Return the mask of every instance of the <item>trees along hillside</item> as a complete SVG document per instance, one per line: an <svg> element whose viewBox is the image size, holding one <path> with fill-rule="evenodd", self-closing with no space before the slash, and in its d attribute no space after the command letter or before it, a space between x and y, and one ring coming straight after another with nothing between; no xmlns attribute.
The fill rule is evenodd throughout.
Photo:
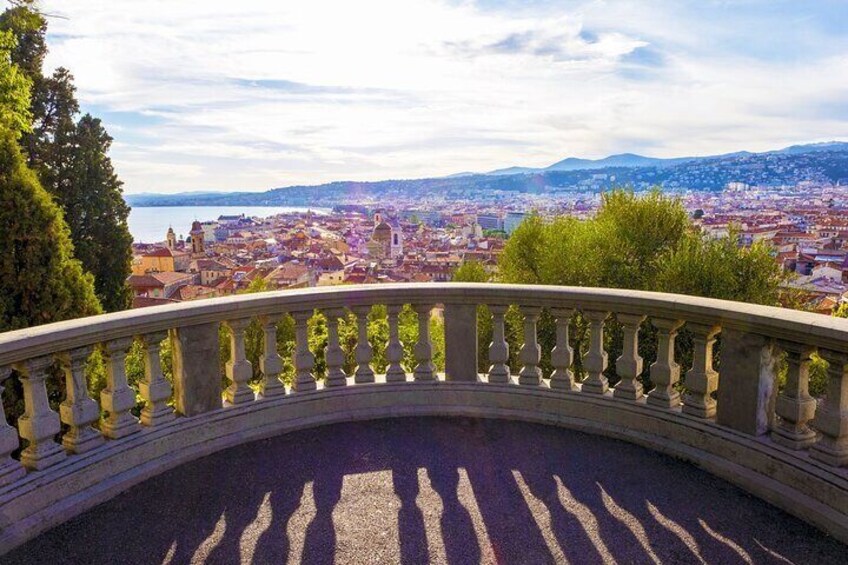
<svg viewBox="0 0 848 565"><path fill-rule="evenodd" d="M29 100L29 125L20 141L30 167L35 170L42 184L63 210L77 257L85 270L93 274L96 293L103 307L109 312L129 307L131 295L125 281L131 272L131 237L127 224L129 209L122 197L122 184L115 173L108 154L112 141L99 120L87 114L78 118L79 108L72 76L67 69L59 68L49 76L44 75L42 67L47 50L45 38L48 22L33 6L35 2L23 1L0 14L0 29L10 32L17 40L15 47L8 52L11 60L29 80L32 86L32 94Z"/></svg>

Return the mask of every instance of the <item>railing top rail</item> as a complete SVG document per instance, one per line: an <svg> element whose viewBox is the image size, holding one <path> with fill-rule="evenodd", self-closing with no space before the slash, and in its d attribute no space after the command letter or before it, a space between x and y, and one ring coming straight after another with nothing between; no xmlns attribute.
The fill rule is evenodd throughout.
<svg viewBox="0 0 848 565"><path fill-rule="evenodd" d="M236 318L243 318L266 314L376 304L525 304L546 307L571 307L586 310L603 310L620 313L634 313L722 326L848 353L848 320L782 308L682 295L644 291L602 288L476 283L408 283L404 284L359 285L277 291L217 298L119 312L49 324L0 334L0 366L5 366L31 358L117 338Z"/></svg>

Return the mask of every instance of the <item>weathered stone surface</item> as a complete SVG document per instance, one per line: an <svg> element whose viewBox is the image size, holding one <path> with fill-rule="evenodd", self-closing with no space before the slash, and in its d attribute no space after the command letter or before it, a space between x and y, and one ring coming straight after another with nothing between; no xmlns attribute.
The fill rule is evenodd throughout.
<svg viewBox="0 0 848 565"><path fill-rule="evenodd" d="M172 335L175 404L178 412L185 416L196 416L222 407L221 378L218 363L219 350L218 323L181 327L174 329Z"/></svg>
<svg viewBox="0 0 848 565"><path fill-rule="evenodd" d="M773 420L776 392L775 377L780 354L770 339L764 336L726 328L722 333L721 374L718 390L717 423L751 435L761 435L767 433Z"/></svg>
<svg viewBox="0 0 848 565"><path fill-rule="evenodd" d="M477 331L477 307L472 304L445 304L444 312L445 324L445 371L447 380L464 381L474 381L478 380L477 367L478 336Z"/></svg>

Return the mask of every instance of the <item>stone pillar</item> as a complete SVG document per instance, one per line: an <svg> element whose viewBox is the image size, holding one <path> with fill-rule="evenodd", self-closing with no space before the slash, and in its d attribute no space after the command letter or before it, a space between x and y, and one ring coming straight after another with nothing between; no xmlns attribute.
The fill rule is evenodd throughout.
<svg viewBox="0 0 848 565"><path fill-rule="evenodd" d="M720 330L720 326L688 323L687 328L693 336L693 363L685 378L686 391L683 396L683 412L690 415L706 419L713 418L716 413L716 403L711 394L716 390L719 374L714 370L713 357L713 350L717 335Z"/></svg>
<svg viewBox="0 0 848 565"><path fill-rule="evenodd" d="M259 361L262 378L260 386L260 393L263 398L268 398L285 395L286 391L284 385L280 379L283 367L282 359L277 350L277 324L282 316L278 314L271 314L260 317L260 321L263 331L264 346Z"/></svg>
<svg viewBox="0 0 848 565"><path fill-rule="evenodd" d="M818 353L829 363L828 374L828 386L825 400L816 413L813 425L822 434L818 442L814 444L810 452L810 456L832 466L848 466L848 354L823 349Z"/></svg>
<svg viewBox="0 0 848 565"><path fill-rule="evenodd" d="M478 378L477 364L478 344L477 319L477 306L473 304L445 304L445 366L446 380L476 382Z"/></svg>
<svg viewBox="0 0 848 565"><path fill-rule="evenodd" d="M219 336L217 323L204 324L175 328L171 333L173 359L175 406L178 412L185 416L199 415L222 407L221 380L219 366Z"/></svg>
<svg viewBox="0 0 848 565"><path fill-rule="evenodd" d="M296 347L294 360L295 372L295 379L292 386L293 391L299 392L303 392L316 390L317 384L314 376L312 372L314 365L314 356L309 348L308 337L308 328L307 323L313 314L311 311L301 311L292 313L295 323L295 327Z"/></svg>
<svg viewBox="0 0 848 565"><path fill-rule="evenodd" d="M542 375L541 370L538 366L541 358L541 348L537 341L537 322L541 312L541 308L537 307L522 306L520 309L524 318L524 343L519 353L519 357L523 365L519 374L519 384L524 385L538 385L542 384Z"/></svg>
<svg viewBox="0 0 848 565"><path fill-rule="evenodd" d="M623 327L623 346L622 353L616 361L616 372L620 379L614 389L614 397L629 400L639 400L643 395L643 386L639 379L643 369L643 360L638 351L639 328L647 316L621 313L616 315L616 319Z"/></svg>
<svg viewBox="0 0 848 565"><path fill-rule="evenodd" d="M255 401L255 396L248 383L253 374L252 364L246 359L244 335L246 329L250 323L250 319L246 319L229 320L225 322L230 334L230 358L225 367L226 375L230 383L225 392L225 398L227 402L234 405Z"/></svg>
<svg viewBox="0 0 848 565"><path fill-rule="evenodd" d="M771 424L776 390L775 378L779 356L771 339L764 336L726 328L722 332L721 367L721 379L719 384L716 420L718 424L755 436L765 434L769 429Z"/></svg>
<svg viewBox="0 0 848 565"><path fill-rule="evenodd" d="M414 348L415 357L417 364L414 370L414 381L431 381L436 380L435 366L432 361L432 346L429 326L432 309L432 305L419 305L413 306L418 316L418 325L419 329L418 340Z"/></svg>
<svg viewBox="0 0 848 565"><path fill-rule="evenodd" d="M389 304L387 307L389 334L389 339L386 351L386 357L388 361L388 366L386 372L386 382L405 382L407 378L406 372L402 365L404 353L403 345L400 340L399 335L399 316L403 306L396 304Z"/></svg>
<svg viewBox="0 0 848 565"><path fill-rule="evenodd" d="M101 420L101 430L106 437L113 439L119 439L140 431L139 421L132 415L131 410L135 405L135 393L129 386L127 381L125 364L127 351L132 345L133 338L121 338L105 342L102 347L102 351L106 365L107 385L101 393L101 406L108 414Z"/></svg>
<svg viewBox="0 0 848 565"><path fill-rule="evenodd" d="M328 336L328 344L325 350L325 359L327 367L327 376L325 382L325 387L346 386L348 376L343 369L345 358L344 352L340 345L338 330L338 320L344 317L345 313L343 309L332 309L325 312L327 320Z"/></svg>
<svg viewBox="0 0 848 565"><path fill-rule="evenodd" d="M54 436L60 432L60 422L59 415L50 409L45 382L53 359L47 355L16 364L15 368L19 374L24 394L25 411L18 421L19 435L29 443L21 454L21 463L27 468L33 470L43 470L63 460L67 456L62 447L54 440Z"/></svg>
<svg viewBox="0 0 848 565"><path fill-rule="evenodd" d="M102 434L91 426L100 419L100 409L97 403L89 397L85 374L86 363L91 351L91 347L82 347L66 352L62 352L56 356L64 373L65 378L66 398L60 405L61 421L70 427L63 437L62 443L66 450L72 453L82 453L90 450L104 442Z"/></svg>
<svg viewBox="0 0 848 565"><path fill-rule="evenodd" d="M680 367L674 358L674 349L675 339L679 329L683 325L683 321L671 319L653 318L651 322L657 329L657 358L650 368L650 375L655 387L648 395L648 404L664 408L673 408L680 405L680 394L674 386L679 382L680 372Z"/></svg>
<svg viewBox="0 0 848 565"><path fill-rule="evenodd" d="M160 355L162 341L167 338L167 332L162 331L143 335L140 339L144 349L144 378L139 384L140 395L145 399L145 405L141 413L141 423L146 426L156 426L172 421L175 417L174 411L167 403L172 393L172 388L170 384L165 378L162 371Z"/></svg>
<svg viewBox="0 0 848 565"><path fill-rule="evenodd" d="M11 454L20 447L17 430L12 426L6 423L6 418L3 406L3 394L5 391L5 382L12 372L9 367L0 367L0 486L4 486L12 483L24 476L26 472L21 463L11 458Z"/></svg>
<svg viewBox="0 0 848 565"><path fill-rule="evenodd" d="M583 359L583 365L587 372L587 377L582 384L582 392L594 394L605 394L608 389L608 380L603 373L607 366L608 358L603 341L605 320L609 317L609 312L599 311L584 311L583 315L590 325L590 341L588 349Z"/></svg>
<svg viewBox="0 0 848 565"><path fill-rule="evenodd" d="M788 366L787 381L783 392L778 395L775 406L776 415L779 417L771 434L772 439L776 442L792 449L802 449L814 444L816 437L815 432L809 428L807 424L814 416L817 402L809 395L808 387L809 383L809 368L812 355L815 351L815 347L796 343L779 340L777 346L785 352Z"/></svg>
<svg viewBox="0 0 848 565"><path fill-rule="evenodd" d="M511 376L508 364L509 358L509 345L505 338L505 314L508 309L508 305L488 305L493 317L493 340L489 347L489 360L491 364L488 375L488 383L509 383L514 381Z"/></svg>
<svg viewBox="0 0 848 565"><path fill-rule="evenodd" d="M550 311L556 320L556 344L551 353L551 362L554 369L550 381L550 388L555 389L573 391L578 390L571 367L574 360L574 352L569 343L569 324L575 310L568 308L554 308Z"/></svg>
<svg viewBox="0 0 848 565"><path fill-rule="evenodd" d="M357 344L354 350L357 366L354 377L354 383L373 383L375 379L374 371L370 364L373 357L373 349L368 339L367 331L368 321L368 315L371 310L371 306L356 306L351 309L357 317Z"/></svg>

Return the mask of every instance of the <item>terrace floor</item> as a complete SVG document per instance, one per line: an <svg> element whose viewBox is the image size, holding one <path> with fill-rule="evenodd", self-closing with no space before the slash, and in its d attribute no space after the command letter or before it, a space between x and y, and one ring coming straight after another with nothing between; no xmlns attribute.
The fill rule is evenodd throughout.
<svg viewBox="0 0 848 565"><path fill-rule="evenodd" d="M294 433L233 448L176 468L143 483L0 558L3 563L51 564L75 563L282 563L566 563L845 563L847 548L812 527L689 464L628 443L557 428L513 422L465 419L421 418L342 424Z"/></svg>

